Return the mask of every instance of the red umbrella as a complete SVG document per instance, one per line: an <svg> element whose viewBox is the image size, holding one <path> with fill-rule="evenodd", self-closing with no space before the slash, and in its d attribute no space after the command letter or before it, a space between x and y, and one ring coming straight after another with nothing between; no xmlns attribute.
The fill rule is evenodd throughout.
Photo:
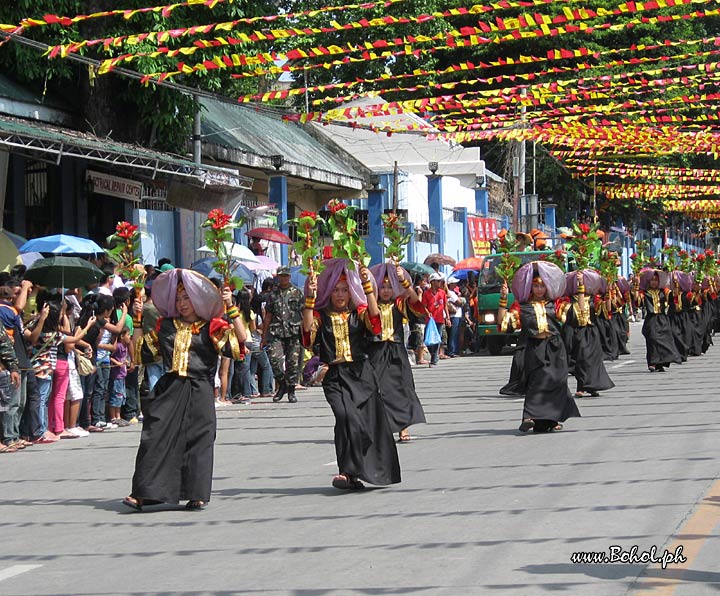
<svg viewBox="0 0 720 596"><path fill-rule="evenodd" d="M481 270L483 266L484 257L472 257L464 259L458 262L457 263L454 268L455 271L462 270Z"/></svg>
<svg viewBox="0 0 720 596"><path fill-rule="evenodd" d="M253 238L262 239L273 242L279 242L277 243L292 245L293 243L290 237L277 229L265 227L258 227L246 232L246 235Z"/></svg>

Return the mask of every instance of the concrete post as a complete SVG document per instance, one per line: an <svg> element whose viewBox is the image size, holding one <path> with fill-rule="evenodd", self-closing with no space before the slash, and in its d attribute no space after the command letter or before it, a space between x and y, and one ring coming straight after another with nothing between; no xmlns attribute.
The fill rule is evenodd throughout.
<svg viewBox="0 0 720 596"><path fill-rule="evenodd" d="M269 203L274 204L278 211L278 228L284 233L288 234L288 227L286 223L288 216L288 206L287 177L284 173L283 174L271 175L269 179ZM282 244L280 249L281 253L281 265L288 265L288 245Z"/></svg>
<svg viewBox="0 0 720 596"><path fill-rule="evenodd" d="M368 235L366 244L366 248L372 260L371 264L383 263L383 248L384 230L381 217L383 213L385 196L386 190L379 185L367 191L368 197L367 201L368 209Z"/></svg>
<svg viewBox="0 0 720 596"><path fill-rule="evenodd" d="M444 229L442 203L442 175L431 174L427 176L428 182L428 197L429 219L429 226L435 230L435 238L439 253L444 255Z"/></svg>

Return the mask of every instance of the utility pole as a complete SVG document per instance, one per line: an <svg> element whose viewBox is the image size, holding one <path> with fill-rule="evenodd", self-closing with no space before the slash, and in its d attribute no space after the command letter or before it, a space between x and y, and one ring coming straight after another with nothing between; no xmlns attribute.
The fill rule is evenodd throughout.
<svg viewBox="0 0 720 596"><path fill-rule="evenodd" d="M398 190L399 186L398 173L398 162L396 161L394 162L393 177L393 205L392 209L394 213L397 213L399 203Z"/></svg>
<svg viewBox="0 0 720 596"><path fill-rule="evenodd" d="M521 225L520 214L521 200L524 200L525 194L526 149L524 140L518 142L518 156L514 158L513 163L514 188L513 197L513 229L515 233L519 232ZM527 89L523 88L520 93L521 97L521 117L520 128L524 130L526 107L523 99L527 96Z"/></svg>

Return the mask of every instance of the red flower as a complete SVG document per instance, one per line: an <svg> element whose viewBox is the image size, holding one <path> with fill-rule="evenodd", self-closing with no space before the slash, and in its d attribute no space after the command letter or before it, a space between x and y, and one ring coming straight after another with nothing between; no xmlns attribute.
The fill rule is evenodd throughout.
<svg viewBox="0 0 720 596"><path fill-rule="evenodd" d="M126 221L122 221L117 224L116 228L116 232L117 236L126 240L131 240L134 236L138 228L138 226L133 225Z"/></svg>
<svg viewBox="0 0 720 596"><path fill-rule="evenodd" d="M300 218L307 217L314 219L316 219L317 215L315 212L309 211L304 211L300 213Z"/></svg>
<svg viewBox="0 0 720 596"><path fill-rule="evenodd" d="M679 253L680 256L682 257L686 257L688 253L684 250L681 250Z"/></svg>
<svg viewBox="0 0 720 596"><path fill-rule="evenodd" d="M555 254L557 257L561 257L563 256L563 252L562 249L559 248L555 250Z"/></svg>
<svg viewBox="0 0 720 596"><path fill-rule="evenodd" d="M705 260L705 256L704 254L700 254L696 256L696 261L701 262L702 262Z"/></svg>
<svg viewBox="0 0 720 596"><path fill-rule="evenodd" d="M328 209L333 215L345 209L346 205L343 203L337 200L332 200L328 205Z"/></svg>
<svg viewBox="0 0 720 596"><path fill-rule="evenodd" d="M631 259L636 259L638 257L637 253L632 253L630 256Z"/></svg>
<svg viewBox="0 0 720 596"><path fill-rule="evenodd" d="M222 230L226 228L232 221L232 216L223 212L220 208L211 210L208 214L208 221L214 230Z"/></svg>
<svg viewBox="0 0 720 596"><path fill-rule="evenodd" d="M579 227L582 233L587 234L590 232L590 226L587 224L582 223L584 224L579 224Z"/></svg>

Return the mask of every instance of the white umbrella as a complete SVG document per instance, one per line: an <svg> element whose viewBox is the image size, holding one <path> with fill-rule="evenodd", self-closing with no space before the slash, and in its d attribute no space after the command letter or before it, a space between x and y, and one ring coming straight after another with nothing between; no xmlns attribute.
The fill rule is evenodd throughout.
<svg viewBox="0 0 720 596"><path fill-rule="evenodd" d="M259 261L249 248L241 244L229 242L225 242L225 247L228 254L236 260L254 263L258 263ZM205 245L196 250L202 253L214 253L214 251Z"/></svg>
<svg viewBox="0 0 720 596"><path fill-rule="evenodd" d="M259 263L251 263L247 265L248 269L255 271L262 270L271 271L275 271L281 265L273 259L264 255L255 255Z"/></svg>

